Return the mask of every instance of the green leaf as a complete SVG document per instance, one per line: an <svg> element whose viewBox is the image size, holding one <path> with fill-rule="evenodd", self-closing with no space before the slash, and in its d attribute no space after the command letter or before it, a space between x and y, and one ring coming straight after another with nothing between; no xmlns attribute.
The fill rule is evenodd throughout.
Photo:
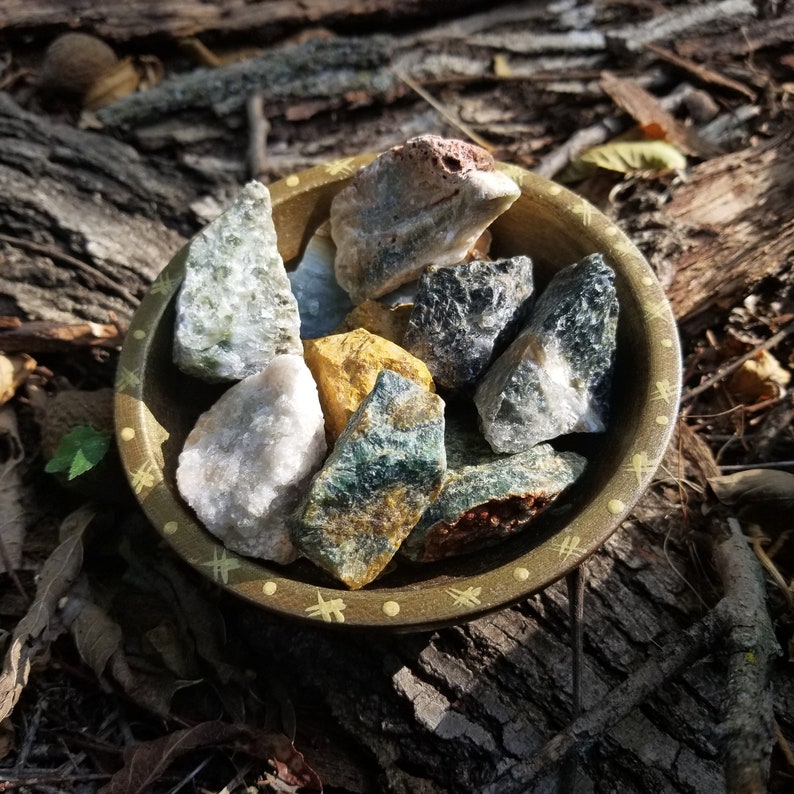
<svg viewBox="0 0 794 794"><path fill-rule="evenodd" d="M630 173L640 171L662 171L682 169L686 167L686 158L679 150L667 142L658 140L647 141L622 141L605 144L588 150L570 164L559 176L561 182L577 181L588 176L598 168L623 173Z"/></svg>
<svg viewBox="0 0 794 794"><path fill-rule="evenodd" d="M90 470L99 463L108 451L110 442L110 433L103 430L97 430L89 425L78 425L63 437L53 457L45 466L45 471L49 473L68 471L68 479L71 480Z"/></svg>

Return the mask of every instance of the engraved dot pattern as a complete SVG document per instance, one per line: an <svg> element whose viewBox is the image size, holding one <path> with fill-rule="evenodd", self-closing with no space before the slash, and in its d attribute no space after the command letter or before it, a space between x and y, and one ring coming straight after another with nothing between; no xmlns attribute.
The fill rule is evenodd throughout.
<svg viewBox="0 0 794 794"><path fill-rule="evenodd" d="M190 429L171 421L180 410L178 395L193 395L195 384L181 381L170 366L170 329L173 299L181 283L184 253L179 251L152 284L133 320L121 354L116 380L116 406L118 447L130 484L146 515L180 557L217 584L260 606L296 620L336 628L382 626L404 629L422 629L462 621L516 602L564 575L599 547L629 511L648 484L662 456L677 414L680 368L676 326L663 291L646 262L621 230L582 198L517 166L499 166L521 186L523 195L508 214L517 211L518 223L506 226L522 234L536 212L572 238L569 245L584 254L601 249L619 273L622 321L636 323L631 335L646 345L637 357L648 369L646 393L627 381L622 387L636 389L630 402L646 405L626 434L625 449L608 474L603 487L570 515L558 530L530 542L513 545L504 562L489 567L469 566L471 573L452 573L435 579L431 567L408 586L396 586L387 578L359 591L349 591L313 574L306 563L283 567L241 557L226 550L200 525L179 498L173 479L173 461L165 466L165 458L179 452L176 440ZM326 218L330 199L374 154L344 158L288 177L270 186L282 254L287 261L296 256L305 237L307 219ZM158 403L158 388L168 397L170 387L175 395L166 404Z"/></svg>

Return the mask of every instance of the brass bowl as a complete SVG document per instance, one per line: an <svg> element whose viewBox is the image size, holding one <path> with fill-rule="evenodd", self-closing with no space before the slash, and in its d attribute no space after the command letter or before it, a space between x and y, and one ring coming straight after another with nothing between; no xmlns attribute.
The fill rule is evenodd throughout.
<svg viewBox="0 0 794 794"><path fill-rule="evenodd" d="M558 185L513 165L498 165L522 187L522 196L492 225L494 256L530 255L536 266L536 281L541 288L555 270L594 252L602 252L615 270L620 310L611 420L605 434L572 437L573 447L589 457L584 477L528 530L480 553L418 567L402 564L360 591L349 591L303 559L284 567L243 557L227 549L202 526L178 494L174 470L185 438L199 415L217 399L224 387L209 386L179 372L171 360L175 297L184 271L184 250L176 254L152 285L133 319L122 351L116 385L116 434L121 457L134 493L151 522L181 557L221 586L266 609L292 618L350 626L416 630L462 622L524 599L570 572L608 539L644 492L665 450L677 413L681 366L675 322L664 292L642 255L616 226L586 201ZM313 232L328 218L331 199L373 155L335 161L288 177L270 186L280 251L286 264L296 261Z"/></svg>

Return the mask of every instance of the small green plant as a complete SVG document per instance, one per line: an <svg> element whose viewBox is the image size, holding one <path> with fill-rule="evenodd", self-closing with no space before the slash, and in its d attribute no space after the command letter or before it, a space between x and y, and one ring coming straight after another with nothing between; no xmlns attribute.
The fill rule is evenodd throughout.
<svg viewBox="0 0 794 794"><path fill-rule="evenodd" d="M103 430L98 430L89 425L80 425L75 427L63 436L53 458L45 465L45 472L52 473L66 471L70 481L95 467L102 459L108 451L110 443L110 433Z"/></svg>

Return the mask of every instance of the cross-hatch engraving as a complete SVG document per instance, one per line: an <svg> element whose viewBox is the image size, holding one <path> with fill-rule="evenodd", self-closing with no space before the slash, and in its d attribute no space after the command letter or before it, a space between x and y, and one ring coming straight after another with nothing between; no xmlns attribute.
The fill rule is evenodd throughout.
<svg viewBox="0 0 794 794"><path fill-rule="evenodd" d="M141 382L136 370L131 370L125 367L121 367L117 377L117 391L125 391L128 389L133 389L139 386Z"/></svg>
<svg viewBox="0 0 794 794"><path fill-rule="evenodd" d="M463 607L472 607L481 604L479 597L483 588L479 587L470 587L465 590L461 590L453 588L446 589L446 593L451 596L456 606Z"/></svg>
<svg viewBox="0 0 794 794"><path fill-rule="evenodd" d="M342 613L346 606L341 598L335 598L327 601L323 599L321 592L317 591L317 603L306 608L305 611L311 617L320 618L325 622L331 622L335 621L340 623L346 621Z"/></svg>
<svg viewBox="0 0 794 794"><path fill-rule="evenodd" d="M168 295L173 291L174 285L174 281L167 273L161 273L157 280L152 284L151 293L157 295L157 294Z"/></svg>
<svg viewBox="0 0 794 794"><path fill-rule="evenodd" d="M580 546L581 541L581 537L571 534L566 534L552 544L552 548L558 551L558 555L563 561L567 561L571 557L578 557L583 554L583 550Z"/></svg>
<svg viewBox="0 0 794 794"><path fill-rule="evenodd" d="M327 173L332 176L352 174L354 170L353 163L355 158L345 158L329 163L326 167Z"/></svg>
<svg viewBox="0 0 794 794"><path fill-rule="evenodd" d="M155 483L155 476L152 470L152 465L150 461L146 461L134 472L131 473L131 485L136 494L141 494L144 489L152 488Z"/></svg>
<svg viewBox="0 0 794 794"><path fill-rule="evenodd" d="M654 303L648 304L645 309L645 313L648 320L666 319L668 308L668 304L666 299L662 299Z"/></svg>
<svg viewBox="0 0 794 794"><path fill-rule="evenodd" d="M589 226L592 220L593 214L593 207L586 201L582 200L581 203L573 208L574 214L581 215L583 226Z"/></svg>
<svg viewBox="0 0 794 794"><path fill-rule="evenodd" d="M656 394L653 398L654 401L663 400L666 404L670 404L674 395L673 389L668 378L657 382L655 383L656 390Z"/></svg>
<svg viewBox="0 0 794 794"><path fill-rule="evenodd" d="M213 548L213 559L203 563L202 566L211 568L215 581L221 580L224 584L228 584L230 571L240 568L240 561L234 557L228 557L225 548L219 556L217 548Z"/></svg>
<svg viewBox="0 0 794 794"><path fill-rule="evenodd" d="M655 469L656 464L648 458L647 452L643 451L633 455L630 462L624 466L624 470L631 471L635 474L638 484L642 483L643 477L651 472Z"/></svg>

